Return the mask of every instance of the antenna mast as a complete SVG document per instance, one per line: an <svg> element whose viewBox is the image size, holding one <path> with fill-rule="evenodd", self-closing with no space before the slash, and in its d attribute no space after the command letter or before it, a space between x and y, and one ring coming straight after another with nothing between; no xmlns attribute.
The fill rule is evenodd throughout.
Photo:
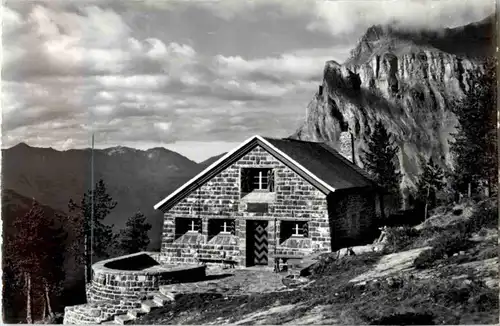
<svg viewBox="0 0 500 326"><path fill-rule="evenodd" d="M92 270L93 254L94 231L94 191L95 193L94 184L94 133L92 133L92 138L91 159L91 229L90 250L90 267Z"/></svg>

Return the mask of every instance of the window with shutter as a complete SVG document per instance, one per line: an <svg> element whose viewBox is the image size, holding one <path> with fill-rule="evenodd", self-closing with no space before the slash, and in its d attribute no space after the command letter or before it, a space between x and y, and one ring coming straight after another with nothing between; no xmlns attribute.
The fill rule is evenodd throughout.
<svg viewBox="0 0 500 326"><path fill-rule="evenodd" d="M208 222L208 232L209 238L211 238L217 235L235 235L235 220L233 219L210 219Z"/></svg>
<svg viewBox="0 0 500 326"><path fill-rule="evenodd" d="M281 221L280 228L280 242L284 242L286 240L290 238L297 237L303 238L309 236L308 223L305 221Z"/></svg>
<svg viewBox="0 0 500 326"><path fill-rule="evenodd" d="M201 233L202 231L202 220L199 218L176 218L175 221L175 232L176 238L177 238L187 233Z"/></svg>
<svg viewBox="0 0 500 326"><path fill-rule="evenodd" d="M241 190L242 194L246 194L255 191L274 192L274 173L273 169L267 168L243 168L241 171Z"/></svg>

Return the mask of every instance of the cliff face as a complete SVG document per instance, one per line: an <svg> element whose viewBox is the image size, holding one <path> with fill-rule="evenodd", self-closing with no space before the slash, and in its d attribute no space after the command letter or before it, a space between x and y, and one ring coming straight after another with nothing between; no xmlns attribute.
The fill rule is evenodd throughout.
<svg viewBox="0 0 500 326"><path fill-rule="evenodd" d="M292 137L298 139L329 142L338 149L351 148L342 144L341 131L349 131L354 135L355 161L360 165L360 156L376 120L382 120L389 131L394 134L396 143L401 150L398 159L403 176L402 189L415 187L416 176L421 172L421 165L429 156L444 166L452 166L449 142L458 122L450 108L451 101L464 95L469 86L471 74L477 69L483 71L483 59L494 55L494 18L490 17L484 21L459 28L433 32L415 32L396 30L390 27L374 26L369 29L351 52L351 56L343 65L330 60L325 64L323 81L307 108L307 119Z"/></svg>

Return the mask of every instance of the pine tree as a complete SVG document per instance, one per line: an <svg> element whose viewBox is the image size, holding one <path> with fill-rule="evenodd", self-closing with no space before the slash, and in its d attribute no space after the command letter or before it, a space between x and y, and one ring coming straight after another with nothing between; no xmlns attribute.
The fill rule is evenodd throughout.
<svg viewBox="0 0 500 326"><path fill-rule="evenodd" d="M374 129L367 142L368 150L363 150L364 157L360 158L366 171L371 175L375 182L385 190L392 197L397 201L396 205L399 204L400 191L399 187L401 176L397 169L397 165L396 156L399 150L398 146L394 145L391 133L387 131L381 120L376 122Z"/></svg>
<svg viewBox="0 0 500 326"><path fill-rule="evenodd" d="M39 225L45 218L42 210L39 206L34 200L30 211L23 216L18 218L13 224L17 231L11 244L11 248L16 251L10 252L14 258L11 261L15 270L23 282L23 289L26 295L26 323L30 324L33 323L33 299L34 295L33 282L36 277L40 274L41 263L39 255L42 243Z"/></svg>
<svg viewBox="0 0 500 326"><path fill-rule="evenodd" d="M18 217L13 224L17 231L6 246L6 254L10 269L17 278L22 281L22 287L26 295L26 323L33 323L34 318L33 313L33 301L36 294L42 293L44 298L45 304L51 314L53 311L50 301L51 296L64 279L63 263L64 261L64 241L66 238L66 233L61 227L57 227L54 219L46 217L43 210L34 199L31 210L23 216Z"/></svg>
<svg viewBox="0 0 500 326"><path fill-rule="evenodd" d="M429 208L435 207L437 203L437 193L442 190L443 190L446 184L444 172L438 165L433 162L431 157L426 163L417 183L417 193L416 198L418 203L424 206L424 214L426 219L427 213Z"/></svg>
<svg viewBox="0 0 500 326"><path fill-rule="evenodd" d="M54 296L60 295L62 291L62 283L65 278L65 272L63 268L65 259L66 247L66 240L69 234L63 229L64 216L60 215L56 215L55 220L51 220L49 228L50 228L50 238L45 241L45 249L41 264L41 280L43 289L44 307L45 314L44 314L43 318L50 317L54 317L54 309L53 309L51 297Z"/></svg>
<svg viewBox="0 0 500 326"><path fill-rule="evenodd" d="M138 212L127 220L125 229L121 230L120 235L120 242L119 246L122 251L126 254L136 253L141 251L146 250L150 242L148 235L148 231L152 228L151 224L146 222L146 217L140 212Z"/></svg>
<svg viewBox="0 0 500 326"><path fill-rule="evenodd" d="M487 188L490 196L496 192L498 173L497 139L496 84L496 67L494 59L486 62L484 72L477 71L471 75L470 88L464 97L455 101L451 110L456 114L459 124L455 138L451 145L451 149L455 156L455 182L459 191L464 192L471 188L476 193L479 186L483 183Z"/></svg>
<svg viewBox="0 0 500 326"><path fill-rule="evenodd" d="M104 181L101 179L97 183L93 194L92 190L86 191L79 205L70 198L69 207L69 211L73 214L72 219L72 223L77 240L74 244L73 248L78 261L85 265L85 279L87 283L91 280L91 263L96 258L106 258L109 256L108 249L114 238L112 230L113 226L104 224L103 221L116 206L117 204L107 192ZM94 201L94 216L93 223L91 222L92 212L92 197ZM92 232L91 228L93 224L93 239L91 239Z"/></svg>

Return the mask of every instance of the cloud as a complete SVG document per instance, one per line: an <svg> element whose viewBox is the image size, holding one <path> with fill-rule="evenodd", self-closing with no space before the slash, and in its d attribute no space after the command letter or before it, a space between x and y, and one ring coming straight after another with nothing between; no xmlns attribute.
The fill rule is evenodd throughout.
<svg viewBox="0 0 500 326"><path fill-rule="evenodd" d="M281 137L289 135L298 127L308 103L321 80L325 61L333 59L340 62L345 59L360 33L369 25L404 20L409 25L424 25L435 26L464 23L482 18L482 13L488 11L488 3L451 1L429 2L350 1L268 0L185 1L41 0L9 3L3 9L2 114L4 147L23 141L36 146L50 146L63 149L89 145L89 133L94 129L99 146L126 145L135 147L192 144L202 142L240 141L254 134Z"/></svg>
<svg viewBox="0 0 500 326"><path fill-rule="evenodd" d="M275 57L268 57L259 59L247 60L240 56L229 56L217 55L213 61L219 74L223 76L237 78L243 78L260 81L265 80L278 82L291 81L321 81L324 65L325 62L334 58L340 61L346 59L349 48L344 46L330 48L318 49L299 50L289 53L285 53Z"/></svg>
<svg viewBox="0 0 500 326"><path fill-rule="evenodd" d="M400 0L396 1L318 1L311 7L319 20L309 23L308 28L328 31L333 34L347 34L355 32L376 24L395 24L406 28L435 29L458 26L483 19L494 12L494 2L490 0L465 0L461 1L451 0L430 1L416 0Z"/></svg>
<svg viewBox="0 0 500 326"><path fill-rule="evenodd" d="M244 19L261 8L279 10L281 14L289 16L306 16L309 20L308 29L325 31L334 35L358 33L375 24L388 24L395 23L407 27L432 29L458 26L483 19L495 11L495 2L490 0L442 0L438 1L432 0L403 0L391 1L387 0L349 1L286 0L258 0L250 1L228 0L221 0L216 2L208 1L194 1L191 5L196 5L211 11L215 15L226 20L239 19Z"/></svg>
<svg viewBox="0 0 500 326"><path fill-rule="evenodd" d="M20 23L20 15L12 10L8 9L8 33L5 37L4 52L6 59L3 64L3 75L9 79L25 79L33 76L62 75L96 75L138 73L148 74L163 72L177 76L196 56L194 49L188 45L175 43L166 44L157 38L139 39L132 37L131 29L115 11L94 6L83 7L76 12L62 11L40 5L34 5L25 20L24 24ZM16 29L26 31L10 37Z"/></svg>

